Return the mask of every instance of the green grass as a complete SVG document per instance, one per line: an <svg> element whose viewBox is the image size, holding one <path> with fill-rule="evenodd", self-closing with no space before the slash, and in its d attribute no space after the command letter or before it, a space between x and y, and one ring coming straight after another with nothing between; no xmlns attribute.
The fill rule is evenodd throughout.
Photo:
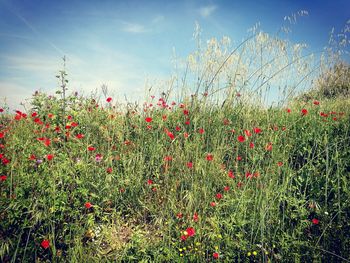
<svg viewBox="0 0 350 263"><path fill-rule="evenodd" d="M219 261L230 262L307 262L316 261L339 262L350 258L350 192L349 187L350 131L349 120L350 104L349 100L323 101L316 105L311 101L305 104L293 103L289 114L286 108L260 108L237 103L232 107L206 102L206 97L188 102L181 108L179 103L170 110L156 105L159 100L153 99L154 106L135 111L114 109L104 100L96 107L96 100L70 96L63 122L60 100L49 99L43 94L36 94L33 109L24 116L18 113L16 117L2 112L1 125L2 162L8 158L9 163L0 165L1 174L7 176L0 184L0 257L2 262L32 261L85 262L132 261L149 262ZM195 235L183 232L190 227L194 228ZM46 250L40 243L44 240L50 241ZM240 135L245 137L244 143L237 140ZM47 160L48 153L53 155L53 160ZM92 208L86 208L86 202L92 203ZM320 116L320 112L328 113L328 117ZM307 109L308 113L304 116L301 109ZM146 122L145 117L153 118L151 122ZM260 133L255 133L254 128L262 129ZM77 134L84 134L83 138L77 139ZM219 256L218 260L213 256L216 251ZM31 117L32 112L37 112L37 116ZM91 145L95 151L87 150ZM169 131L175 136L170 138Z"/></svg>

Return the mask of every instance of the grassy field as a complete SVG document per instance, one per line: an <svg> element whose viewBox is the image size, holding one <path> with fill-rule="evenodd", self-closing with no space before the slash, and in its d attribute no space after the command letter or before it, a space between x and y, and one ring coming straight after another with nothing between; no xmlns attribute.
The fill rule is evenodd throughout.
<svg viewBox="0 0 350 263"><path fill-rule="evenodd" d="M349 115L350 104L348 100L326 101L313 101L291 104L289 108L264 108L242 105L222 108L206 101L205 95L187 102L174 103L152 97L142 110L119 111L112 107L113 100L101 101L74 96L69 97L64 120L60 109L60 101L39 93L34 96L34 104L41 107L27 113L17 112L15 116L1 112L1 170L0 257L2 262L35 261L105 262L110 261L172 262L197 261L287 262L292 261L310 262L314 261L340 262L350 258L350 195L349 180L350 138Z"/></svg>
<svg viewBox="0 0 350 263"><path fill-rule="evenodd" d="M81 96L76 94L66 95L66 70L59 71L58 79L62 88L54 95L35 92L27 109L14 114L4 106L0 111L0 262L296 262L350 262L350 103L349 96L350 71L348 66L338 63L337 50L328 57L315 61L312 54L305 54L304 47L261 33L254 33L233 50L228 38L208 40L207 47L191 54L185 64L183 78L173 77L163 85L166 92L154 92L140 105L129 104L121 106L115 97L108 95L105 85L101 96ZM281 88L280 105L268 107L270 88ZM294 95L299 88L310 89L312 82L317 88L296 99ZM171 96L171 90L182 91Z"/></svg>

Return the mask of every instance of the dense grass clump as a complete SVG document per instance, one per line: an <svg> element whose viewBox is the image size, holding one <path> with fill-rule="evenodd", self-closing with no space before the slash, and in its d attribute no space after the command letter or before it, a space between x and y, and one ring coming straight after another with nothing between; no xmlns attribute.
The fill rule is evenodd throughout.
<svg viewBox="0 0 350 263"><path fill-rule="evenodd" d="M2 111L1 116L0 247L0 261L63 261L86 262L127 261L157 262L206 261L279 262L325 260L335 263L350 258L350 215L349 166L350 152L349 101L311 101L305 104L294 103L287 108L262 108L240 104L238 96L234 107L223 107L207 102L207 94L177 103L152 97L142 108L121 110L112 106L114 101L109 97L106 102L71 95L66 98L66 108L63 116L61 99L38 92L33 98L33 108L27 113L18 112L14 116Z"/></svg>

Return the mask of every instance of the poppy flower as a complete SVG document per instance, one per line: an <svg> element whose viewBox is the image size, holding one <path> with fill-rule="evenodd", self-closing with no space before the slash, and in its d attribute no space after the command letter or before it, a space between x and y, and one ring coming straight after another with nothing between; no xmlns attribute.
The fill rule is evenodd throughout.
<svg viewBox="0 0 350 263"><path fill-rule="evenodd" d="M224 188L224 192L225 190L226 192L230 190L230 187L229 186L225 186Z"/></svg>
<svg viewBox="0 0 350 263"><path fill-rule="evenodd" d="M109 97L105 100L109 103L113 100L111 99L113 98Z"/></svg>
<svg viewBox="0 0 350 263"><path fill-rule="evenodd" d="M92 205L90 202L86 202L84 206L85 206L85 208L89 209L93 206Z"/></svg>
<svg viewBox="0 0 350 263"><path fill-rule="evenodd" d="M6 175L1 175L0 178L1 183L2 182L6 181L7 177Z"/></svg>
<svg viewBox="0 0 350 263"><path fill-rule="evenodd" d="M145 121L148 123L152 122L153 119L151 117L147 117L146 116Z"/></svg>
<svg viewBox="0 0 350 263"><path fill-rule="evenodd" d="M0 138L4 138L5 134L6 133L0 132Z"/></svg>
<svg viewBox="0 0 350 263"><path fill-rule="evenodd" d="M188 227L186 230L187 236L191 237L195 235L195 229L192 227Z"/></svg>
<svg viewBox="0 0 350 263"><path fill-rule="evenodd" d="M255 146L253 142L250 142L249 146L252 150Z"/></svg>
<svg viewBox="0 0 350 263"><path fill-rule="evenodd" d="M229 170L231 171L228 171L228 176L233 179L235 178L235 176L233 172L234 171Z"/></svg>
<svg viewBox="0 0 350 263"><path fill-rule="evenodd" d="M204 133L204 129L202 128L200 128L198 132L201 134L203 134Z"/></svg>
<svg viewBox="0 0 350 263"><path fill-rule="evenodd" d="M189 237L187 235L183 235L180 237L182 241L187 241L185 240Z"/></svg>
<svg viewBox="0 0 350 263"><path fill-rule="evenodd" d="M168 130L166 128L165 131L168 136L171 140L174 140L175 138L174 134Z"/></svg>
<svg viewBox="0 0 350 263"><path fill-rule="evenodd" d="M289 108L286 109L287 113L291 113L291 109Z"/></svg>
<svg viewBox="0 0 350 263"><path fill-rule="evenodd" d="M177 213L176 217L179 219L181 219L183 216L183 214L181 213Z"/></svg>
<svg viewBox="0 0 350 263"><path fill-rule="evenodd" d="M237 140L240 142L244 142L245 141L245 137L241 135L237 137Z"/></svg>
<svg viewBox="0 0 350 263"><path fill-rule="evenodd" d="M191 169L193 168L193 163L192 162L188 162L187 165L188 168Z"/></svg>
<svg viewBox="0 0 350 263"><path fill-rule="evenodd" d="M89 146L88 149L88 151L95 151L97 149L95 147Z"/></svg>
<svg viewBox="0 0 350 263"><path fill-rule="evenodd" d="M44 239L41 243L41 247L45 249L49 248L50 244L50 241L46 239Z"/></svg>
<svg viewBox="0 0 350 263"><path fill-rule="evenodd" d="M320 103L320 102L316 100L312 103L315 105L319 105Z"/></svg>
<svg viewBox="0 0 350 263"><path fill-rule="evenodd" d="M183 114L187 116L188 114L189 116L189 111L187 110L183 110Z"/></svg>
<svg viewBox="0 0 350 263"><path fill-rule="evenodd" d="M189 136L189 135L186 131L184 134L184 138L188 138Z"/></svg>
<svg viewBox="0 0 350 263"><path fill-rule="evenodd" d="M80 139L84 138L84 135L82 134L77 134L76 137L78 139Z"/></svg>
<svg viewBox="0 0 350 263"><path fill-rule="evenodd" d="M217 192L216 197L218 200L222 199L223 195L220 193L218 193Z"/></svg>
<svg viewBox="0 0 350 263"><path fill-rule="evenodd" d="M185 125L190 125L190 120L188 118L185 122Z"/></svg>
<svg viewBox="0 0 350 263"><path fill-rule="evenodd" d="M196 222L198 222L199 218L198 214L196 213L194 213L193 217L193 221Z"/></svg>
<svg viewBox="0 0 350 263"><path fill-rule="evenodd" d="M5 166L6 165L10 163L10 160L4 157L2 158L2 162Z"/></svg>
<svg viewBox="0 0 350 263"><path fill-rule="evenodd" d="M210 205L211 207L215 207L216 205L216 203L215 202L211 202Z"/></svg>
<svg viewBox="0 0 350 263"><path fill-rule="evenodd" d="M208 153L206 157L207 162L208 161L212 161L213 159L213 155Z"/></svg>
<svg viewBox="0 0 350 263"><path fill-rule="evenodd" d="M250 131L248 130L244 130L245 135L249 137L252 135Z"/></svg>
<svg viewBox="0 0 350 263"><path fill-rule="evenodd" d="M260 128L256 127L254 128L253 129L254 133L258 134L262 132L262 130Z"/></svg>
<svg viewBox="0 0 350 263"><path fill-rule="evenodd" d="M112 174L112 170L113 171L111 167L110 167L106 169L106 172L110 174L111 172Z"/></svg>
<svg viewBox="0 0 350 263"><path fill-rule="evenodd" d="M302 109L301 112L302 115L304 116L308 114L308 110L306 109Z"/></svg>
<svg viewBox="0 0 350 263"><path fill-rule="evenodd" d="M49 154L46 156L48 161L51 161L54 157L54 155L53 154Z"/></svg>
<svg viewBox="0 0 350 263"><path fill-rule="evenodd" d="M148 179L147 182L148 185L152 185L153 183L154 182L150 179Z"/></svg>
<svg viewBox="0 0 350 263"><path fill-rule="evenodd" d="M283 162L278 162L277 164L280 168L283 164Z"/></svg>
<svg viewBox="0 0 350 263"><path fill-rule="evenodd" d="M175 130L177 131L181 131L181 127L177 126L176 126Z"/></svg>
<svg viewBox="0 0 350 263"><path fill-rule="evenodd" d="M314 225L318 225L319 224L319 220L315 218L314 219L313 217L312 222Z"/></svg>
<svg viewBox="0 0 350 263"><path fill-rule="evenodd" d="M215 252L214 251L213 256L214 259L218 259L219 257L219 253Z"/></svg>

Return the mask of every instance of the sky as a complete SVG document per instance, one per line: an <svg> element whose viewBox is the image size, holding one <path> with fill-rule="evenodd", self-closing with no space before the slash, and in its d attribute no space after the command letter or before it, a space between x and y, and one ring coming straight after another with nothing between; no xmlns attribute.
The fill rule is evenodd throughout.
<svg viewBox="0 0 350 263"><path fill-rule="evenodd" d="M236 44L247 36L247 29L259 22L263 31L273 34L283 25L285 16L305 9L309 15L300 19L294 27L290 37L291 41L307 43L312 51L322 49L327 43L332 28L340 30L350 18L350 0L325 1L321 0L294 0L248 1L225 0L137 1L133 0L121 1L63 0L59 1L21 0L0 0L0 107L6 102L12 109L20 109L19 103L27 101L37 89L52 94L58 89L56 75L62 68L62 57L67 56L66 66L69 82L68 91L77 91L84 94L89 94L105 84L111 93L119 100L126 97L130 100L142 99L145 93L145 83L155 83L169 77L174 69L173 61L175 49L176 57L185 57L196 49L196 44L193 35L196 21L201 26L203 41L215 37L229 36Z"/></svg>

